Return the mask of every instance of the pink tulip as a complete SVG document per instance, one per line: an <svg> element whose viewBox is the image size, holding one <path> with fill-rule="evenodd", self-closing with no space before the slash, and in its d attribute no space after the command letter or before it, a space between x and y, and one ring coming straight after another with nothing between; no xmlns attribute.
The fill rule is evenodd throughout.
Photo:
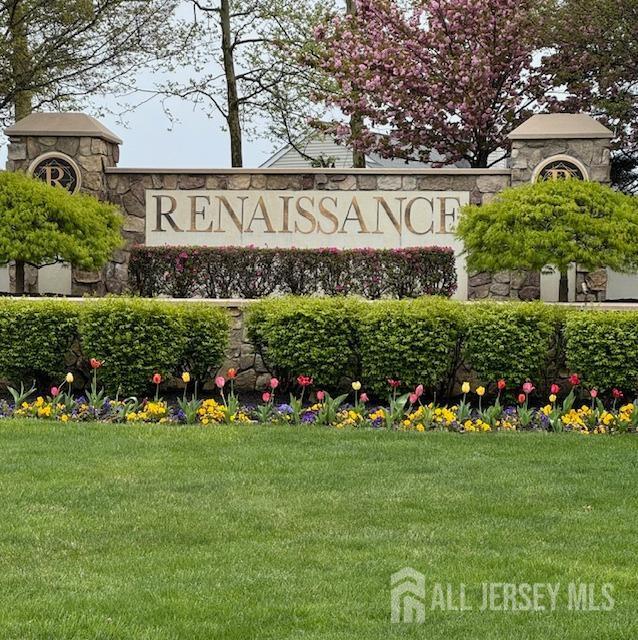
<svg viewBox="0 0 638 640"><path fill-rule="evenodd" d="M269 402L271 398L271 394L269 392L265 391L262 395L262 400L264 403L268 403Z"/></svg>
<svg viewBox="0 0 638 640"><path fill-rule="evenodd" d="M59 394L59 388L55 386L52 386L50 392L52 397L54 398L58 396Z"/></svg>
<svg viewBox="0 0 638 640"><path fill-rule="evenodd" d="M409 396L409 400L410 404L416 404L418 401L418 397L416 393L411 393Z"/></svg>
<svg viewBox="0 0 638 640"><path fill-rule="evenodd" d="M526 399L527 399L525 394L523 393L522 393L518 395L518 402L521 404L525 403Z"/></svg>
<svg viewBox="0 0 638 640"><path fill-rule="evenodd" d="M369 399L368 395L364 392L360 394L359 398L362 404L368 403Z"/></svg>
<svg viewBox="0 0 638 640"><path fill-rule="evenodd" d="M419 384L416 388L414 393L417 397L417 398L422 396L424 392L424 386L421 384Z"/></svg>
<svg viewBox="0 0 638 640"><path fill-rule="evenodd" d="M270 388L274 390L275 389L279 386L279 380L273 377L270 381Z"/></svg>
<svg viewBox="0 0 638 640"><path fill-rule="evenodd" d="M225 385L225 378L222 376L217 376L215 379L215 383L218 388L222 390Z"/></svg>
<svg viewBox="0 0 638 640"><path fill-rule="evenodd" d="M598 390L594 388L593 387L590 391L590 397L593 399L597 398L598 394Z"/></svg>
<svg viewBox="0 0 638 640"><path fill-rule="evenodd" d="M318 400L319 402L323 402L325 398L325 392L321 390L320 390L316 392L317 401Z"/></svg>
<svg viewBox="0 0 638 640"><path fill-rule="evenodd" d="M526 394L530 394L535 388L531 382L527 382L523 384L522 388L524 393Z"/></svg>
<svg viewBox="0 0 638 640"><path fill-rule="evenodd" d="M560 386L555 383L551 385L550 389L550 393L554 395L557 395L560 391Z"/></svg>

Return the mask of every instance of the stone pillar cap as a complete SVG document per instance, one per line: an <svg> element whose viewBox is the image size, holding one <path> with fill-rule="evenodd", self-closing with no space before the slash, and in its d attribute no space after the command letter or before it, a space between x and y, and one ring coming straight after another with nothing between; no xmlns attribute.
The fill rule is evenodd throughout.
<svg viewBox="0 0 638 640"><path fill-rule="evenodd" d="M122 144L122 140L92 116L77 112L66 112L62 113L33 113L4 130L5 135L10 137L23 136L56 137L87 137L98 138L114 144Z"/></svg>
<svg viewBox="0 0 638 640"><path fill-rule="evenodd" d="M586 114L575 114L557 113L555 114L538 114L533 116L509 134L508 139L513 140L556 139L610 139L614 137L614 133L592 117Z"/></svg>

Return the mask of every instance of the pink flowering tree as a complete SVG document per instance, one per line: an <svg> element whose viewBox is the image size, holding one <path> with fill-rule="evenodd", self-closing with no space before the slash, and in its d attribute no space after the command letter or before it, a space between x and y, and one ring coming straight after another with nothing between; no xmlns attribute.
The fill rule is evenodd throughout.
<svg viewBox="0 0 638 640"><path fill-rule="evenodd" d="M386 157L431 161L431 150L438 152L449 163L465 160L473 167L484 167L500 158L489 158L493 151L508 149L507 134L535 108L549 81L537 52L541 46L540 14L533 9L540 3L517 0L411 0L411 10L405 11L397 0L358 0L355 14L335 18L318 28L315 35L322 46L319 65L334 81L334 91L323 97L330 106L338 108L345 116L360 115L367 126L356 132L345 121L332 123L333 130L342 141L356 149L376 152Z"/></svg>

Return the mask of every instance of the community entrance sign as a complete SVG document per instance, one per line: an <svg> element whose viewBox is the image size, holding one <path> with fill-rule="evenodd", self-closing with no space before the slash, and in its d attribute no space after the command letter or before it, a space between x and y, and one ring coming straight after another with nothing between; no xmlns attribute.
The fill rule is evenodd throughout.
<svg viewBox="0 0 638 640"><path fill-rule="evenodd" d="M83 294L127 291L129 249L134 244L151 245L299 247L326 248L388 248L431 245L452 247L457 255L458 298L532 299L541 296L541 274L529 274L529 278L466 273L461 243L453 235L461 207L467 203L482 204L494 198L503 189L545 179L575 178L609 182L611 132L589 116L564 114L536 115L510 133L511 153L507 167L486 169L462 168L412 168L333 169L302 167L295 169L163 169L118 167L121 139L89 115L74 113L33 113L5 131L9 138L7 170L27 172L51 184L86 192L119 205L123 213L124 246L100 274L67 268L63 287L60 272L50 277L47 268L31 274L31 287L44 292ZM0 289L9 289L8 271L0 269ZM572 291L578 291L579 274L576 269ZM54 281L57 287L48 290L41 285Z"/></svg>
<svg viewBox="0 0 638 640"><path fill-rule="evenodd" d="M442 244L453 246L456 242L453 234L461 206L470 203L470 192L404 191L361 191L343 192L260 190L225 191L215 190L146 190L146 245L198 245L202 246L251 245L271 247L328 247L345 248L368 247L385 248Z"/></svg>

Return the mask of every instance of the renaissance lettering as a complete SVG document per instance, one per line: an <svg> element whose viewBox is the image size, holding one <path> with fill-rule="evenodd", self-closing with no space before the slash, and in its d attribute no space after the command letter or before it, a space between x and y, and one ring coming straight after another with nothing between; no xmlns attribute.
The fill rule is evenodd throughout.
<svg viewBox="0 0 638 640"><path fill-rule="evenodd" d="M146 195L147 220L146 225L147 244L155 245L168 244L198 245L253 244L264 246L321 246L330 247L385 246L389 247L426 244L451 244L460 208L469 202L469 192L370 192L364 191L340 192L314 191L293 192L279 191L161 191L147 190Z"/></svg>

